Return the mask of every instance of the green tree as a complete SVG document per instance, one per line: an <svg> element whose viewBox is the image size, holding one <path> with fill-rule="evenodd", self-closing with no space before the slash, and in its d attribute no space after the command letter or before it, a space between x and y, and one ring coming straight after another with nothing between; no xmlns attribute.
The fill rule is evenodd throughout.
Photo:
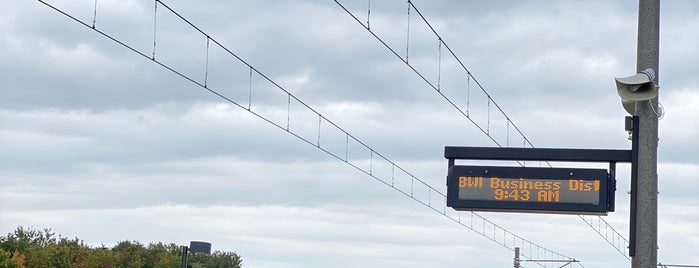
<svg viewBox="0 0 699 268"><path fill-rule="evenodd" d="M124 268L139 268L144 267L145 261L145 247L138 242L134 241L121 241L111 250L115 252L117 261L117 267Z"/></svg>
<svg viewBox="0 0 699 268"><path fill-rule="evenodd" d="M38 230L32 227L26 228L19 226L15 231L4 236L0 237L0 248L7 252L12 252L16 250L24 252L31 248L44 247L56 242L55 234L50 229L46 228L42 230Z"/></svg>
<svg viewBox="0 0 699 268"><path fill-rule="evenodd" d="M145 262L143 268L162 268L177 267L181 262L181 254L179 248L176 244L172 244L166 245L161 242L156 243L150 243L146 249Z"/></svg>
<svg viewBox="0 0 699 268"><path fill-rule="evenodd" d="M81 259L75 263L75 268L108 268L117 267L117 259L115 254L112 250L108 248L103 245L103 246L95 248L90 248L87 250L87 254L86 258Z"/></svg>
<svg viewBox="0 0 699 268"><path fill-rule="evenodd" d="M236 252L230 252L216 251L209 255L203 254L192 254L190 257L190 265L194 268L242 268L242 259Z"/></svg>
<svg viewBox="0 0 699 268"><path fill-rule="evenodd" d="M233 252L229 252L215 251L210 257L207 263L206 268L241 268L242 264L242 259L237 253Z"/></svg>
<svg viewBox="0 0 699 268"><path fill-rule="evenodd" d="M70 248L67 244L63 243L64 244L53 244L48 246L45 250L48 251L48 258L47 265L42 267L67 268L73 268L73 255Z"/></svg>
<svg viewBox="0 0 699 268"><path fill-rule="evenodd" d="M70 239L59 236L58 240L50 229L39 230L31 227L27 228L20 226L15 231L0 237L0 268L42 268L46 267L59 268L164 268L179 267L181 260L181 247L173 243L167 244L161 242L148 244L147 247L137 241L122 241L110 249L104 246L93 248L86 245L78 238ZM239 255L234 252L225 252L217 251L210 255L202 254L191 254L189 262L191 268L240 268L242 261Z"/></svg>
<svg viewBox="0 0 699 268"><path fill-rule="evenodd" d="M87 259L91 249L85 245L82 241L77 238L74 239L60 238L56 241L54 239L51 243L44 247L31 247L27 250L26 259L26 265L28 268L39 267L70 268L75 267L77 263L81 263L85 259Z"/></svg>
<svg viewBox="0 0 699 268"><path fill-rule="evenodd" d="M6 251L1 248L0 249L0 268L21 268L23 267L21 263L18 260L11 257L11 253Z"/></svg>

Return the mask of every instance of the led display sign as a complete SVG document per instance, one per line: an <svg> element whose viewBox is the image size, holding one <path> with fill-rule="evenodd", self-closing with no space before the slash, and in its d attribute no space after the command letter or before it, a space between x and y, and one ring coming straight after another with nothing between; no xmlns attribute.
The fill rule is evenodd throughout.
<svg viewBox="0 0 699 268"><path fill-rule="evenodd" d="M603 169L542 168L514 167L464 166L455 165L450 167L447 182L448 189L447 200L447 205L457 210L498 211L589 214L606 215L609 207L608 198L611 190L607 170Z"/></svg>

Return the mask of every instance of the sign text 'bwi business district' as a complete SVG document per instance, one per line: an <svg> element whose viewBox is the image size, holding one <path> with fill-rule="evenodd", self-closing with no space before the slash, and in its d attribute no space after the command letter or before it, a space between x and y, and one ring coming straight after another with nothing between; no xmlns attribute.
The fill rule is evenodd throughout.
<svg viewBox="0 0 699 268"><path fill-rule="evenodd" d="M509 201L536 202L586 203L591 204L599 204L599 193L601 184L599 179L592 181L572 178L565 180L540 179L530 178L526 179L522 178L511 178L459 176L459 199L486 200Z"/></svg>
<svg viewBox="0 0 699 268"><path fill-rule="evenodd" d="M593 214L605 214L608 210L607 200L610 189L608 175L605 169L564 169L508 167L458 166L453 166L449 172L448 181L448 205L458 210L472 210L530 212L553 212Z"/></svg>

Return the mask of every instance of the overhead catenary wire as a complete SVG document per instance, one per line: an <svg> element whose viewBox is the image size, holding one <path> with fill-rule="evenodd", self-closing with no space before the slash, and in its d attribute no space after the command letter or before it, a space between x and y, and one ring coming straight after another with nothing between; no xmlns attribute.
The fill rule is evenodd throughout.
<svg viewBox="0 0 699 268"><path fill-rule="evenodd" d="M474 212L468 212L471 216L471 226L461 221L462 212L452 215L446 211L446 195L415 176L402 167L385 157L351 134L343 129L282 87L267 76L210 36L170 7L159 0L155 0L154 15L159 4L175 15L191 27L207 38L207 56L210 44L214 44L222 49L249 68L250 84L249 89L250 93L247 107L219 92L207 85L208 73L208 55L207 59L206 74L203 83L185 74L155 58L155 39L153 52L150 56L128 44L101 30L88 24L42 0L38 1L54 10L91 29L112 41L149 60L209 92L231 104L247 111L257 117L277 127L333 157L340 160L371 177L444 216L507 248L513 249L519 243L520 245L529 244L530 248L535 245L538 251L543 249L545 254L553 255L563 258L571 258L538 245L507 230ZM282 126L252 109L252 76L253 72L282 92L287 95L287 126ZM318 136L315 142L308 139L289 129L291 99L299 103L305 108L318 116ZM344 157L323 147L321 143L321 125L323 121L344 134L346 140ZM348 148L350 141L358 143L370 152L370 166L368 170L349 160L348 155ZM377 159L388 162L392 171L389 184L388 178L381 178L373 172L375 155ZM396 187L396 171L400 172L410 178L410 191ZM427 189L427 198L420 198L415 191L416 184ZM483 228L479 230L473 226L474 218L481 221ZM440 199L440 206L435 206L432 200L434 194ZM503 239L497 238L498 230L502 230ZM493 228L492 237L485 229ZM508 237L512 237L512 243L508 242ZM154 33L156 23L154 19ZM154 34L154 39L158 35Z"/></svg>
<svg viewBox="0 0 699 268"><path fill-rule="evenodd" d="M334 0L342 9L364 28L385 47L403 62L421 78L453 107L469 120L482 133L498 146L503 148L503 144L491 135L491 104L504 116L506 123L506 132L504 146L510 147L510 127L512 127L522 139L522 147L529 147L534 148L533 144L524 134L521 130L504 111L500 105L495 101L487 91L450 47L427 19L420 11L411 0L408 0L408 21L410 21L410 9L419 15L422 20L439 41L438 49L437 70L438 74L437 79L436 86L426 78L423 74L407 61L409 54L407 48L405 60L398 53L373 30L368 25L364 25L357 17L338 0ZM465 112L451 99L442 92L443 89L441 85L442 59L441 53L442 45L446 48L453 58L464 71L467 79L466 94L467 96ZM478 88L485 94L487 103L487 111L486 126L482 126L473 119L470 111L471 101L470 82L473 79ZM598 222L604 222L606 228L611 228L614 232L625 243L622 245L616 243L614 237L610 238L601 234L601 227L589 224L583 215L578 215L579 218L585 222L609 244L624 257L629 260L631 259L624 253L628 247L628 241L608 223L598 216ZM518 165L526 166L526 161L518 161ZM410 40L408 37L406 47L409 47ZM553 167L550 163L546 161L547 167ZM408 24L408 35L410 31L410 24ZM539 167L543 163L539 161Z"/></svg>
<svg viewBox="0 0 699 268"><path fill-rule="evenodd" d="M460 107L459 106L456 101L450 98L433 82L425 75L421 72L412 64L408 60L408 43L406 46L406 56L402 56L398 51L391 46L374 31L366 25L353 13L338 0L333 1L364 28L378 41L407 66L431 88L436 92L455 109L474 125L478 130L484 134L494 143L500 147L503 147L502 143L489 134L485 126L481 126L475 121L467 110L470 105L470 92L468 92L467 109L465 110ZM437 34L433 27L429 25L435 35L440 39L441 39L445 49L456 59L459 64L467 73L468 90L470 91L470 80L472 79L486 96L488 100L493 98L490 95L475 78L460 60L446 42L444 42L441 36ZM414 10L424 21L425 19L411 1L408 1L408 10L410 10ZM525 142L525 146L531 143L522 133L517 126L514 126L517 131L521 134ZM503 110L496 104L495 106L504 114ZM505 117L510 120L508 116L505 113ZM409 42L409 37L405 39ZM411 13L408 11L408 16Z"/></svg>
<svg viewBox="0 0 699 268"><path fill-rule="evenodd" d="M270 79L265 75L243 60L212 38L207 41L210 41L224 49L242 63L249 67L251 81L253 71L278 88L288 94L289 103L292 98L302 104L308 109L317 114L320 122L325 121L343 132L346 138L346 149L351 138L370 150L372 161L374 154L386 161L390 162L392 171L391 180L390 184L382 179L374 175L371 169L368 171L349 161L346 150L344 161L345 163L390 186L399 192L413 199L435 211L453 220L463 226L473 230L482 235L506 247L510 247L505 240L501 242L490 237L485 233L486 226L492 226L494 230L503 230L503 234L511 235L514 244L518 241L522 244L529 243L530 247L533 243L514 234L475 213L471 212L471 223L474 218L482 220L483 230L479 231L474 228L473 225L469 226L461 222L461 213L458 213L458 219L448 214L444 205L437 209L431 202L433 191L446 200L446 196L437 190L411 174L401 167L392 162L317 112ZM216 91L213 89L158 60L153 56L149 57L144 53L106 33L100 30L95 28L96 32L139 55L149 59L162 67L195 84L234 105L244 109L263 120L316 147L339 160L344 160L336 154L327 150L320 145L320 137L315 144L309 140L281 126L251 109L252 97L249 97L248 108ZM409 175L411 182L411 189L410 193L395 187L395 174L396 168L401 172ZM416 181L429 190L427 201L419 199L414 193ZM91 27L73 16L41 0L38 1L43 4L85 26ZM179 17L201 33L206 35L204 32L162 2L156 0L156 8L159 3ZM564 257L564 255L548 250L552 254ZM252 94L252 88L250 85L250 91ZM542 248L538 244L536 248Z"/></svg>

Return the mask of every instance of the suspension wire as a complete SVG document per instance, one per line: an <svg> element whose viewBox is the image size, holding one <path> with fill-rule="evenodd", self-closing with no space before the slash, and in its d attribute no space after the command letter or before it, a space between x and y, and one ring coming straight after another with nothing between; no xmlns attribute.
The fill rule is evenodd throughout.
<svg viewBox="0 0 699 268"><path fill-rule="evenodd" d="M601 217L598 216L593 218L597 220L597 227L595 227L593 223L593 219L588 220L589 217L582 215L577 216L586 223L590 227L595 231L609 244L618 252L623 255L626 259L631 260L627 253L629 241L621 234L616 230L605 220ZM602 234L601 229L602 222L605 227L605 232L606 233ZM608 231L610 227L612 232L610 236ZM624 243L615 243L615 241L620 242Z"/></svg>
<svg viewBox="0 0 699 268"><path fill-rule="evenodd" d="M344 162L349 162L349 134L347 133L345 133L345 155ZM393 187L393 183L392 182L391 187ZM392 167L395 168L395 166Z"/></svg>
<svg viewBox="0 0 699 268"><path fill-rule="evenodd" d="M153 27L153 47L151 60L155 60L156 47L156 43L157 23L157 11L158 1L156 0L154 0Z"/></svg>
<svg viewBox="0 0 699 268"><path fill-rule="evenodd" d="M471 226L461 221L461 213L456 211L457 215L452 215L446 211L444 204L440 207L436 207L429 201L424 200L414 193L414 188L416 182L427 190L429 199L435 193L446 201L446 195L410 173L405 169L376 151L336 124L325 117L314 109L272 80L266 75L251 65L210 36L209 40L223 49L230 55L249 68L251 82L253 71L280 90L289 96L288 103L292 98L299 103L306 109L319 116L319 122L325 121L337 130L343 133L346 137L345 152L344 158L326 148L322 147L320 143L320 122L319 126L319 137L315 143L299 134L287 129L279 124L250 109L251 97L249 97L248 108L230 98L192 78L168 65L121 41L107 33L98 29L92 29L97 33L135 53L150 60L160 66L211 93L231 104L238 107L271 124L304 142L315 147L329 155L343 162L419 203L461 225L513 251L516 243L508 244L506 239L501 240L489 236L489 232L485 231L487 226L491 226L495 230L503 230L504 234L511 236L513 241L519 240L521 244L529 244L530 248L534 246L547 252L568 258L568 257L545 248L509 231L474 212L463 212L471 214ZM355 142L370 151L372 159L374 155L384 161L392 167L391 182L386 179L381 178L370 170L363 168L349 159L349 146L350 138ZM395 183L395 171L400 172L411 179L411 188L410 193L398 187ZM91 26L60 9L42 0L37 0L41 3L78 23L90 28ZM165 8L205 36L208 35L160 0L155 0ZM472 226L474 218L482 222L483 230L478 230ZM525 257L532 254L522 253Z"/></svg>
<svg viewBox="0 0 699 268"><path fill-rule="evenodd" d="M209 55L210 41L210 37L208 36L206 36L206 60L205 71L204 86L206 89L207 85L208 76L209 64Z"/></svg>
<svg viewBox="0 0 699 268"><path fill-rule="evenodd" d="M437 86L437 90L440 91L441 89L441 69L442 51L442 40L440 39L438 39L438 73Z"/></svg>
<svg viewBox="0 0 699 268"><path fill-rule="evenodd" d="M410 15L411 5L410 0L408 0L407 3L408 3L407 8L407 31L406 38L406 52L405 63L407 64L409 60L409 56L410 36Z"/></svg>
<svg viewBox="0 0 699 268"><path fill-rule="evenodd" d="M374 157L373 152L375 151L371 150L370 153L370 157L369 170L369 174L372 175L373 175L373 170L374 162L373 164L374 160L373 162Z"/></svg>
<svg viewBox="0 0 699 268"><path fill-rule="evenodd" d="M317 141L316 145L319 149L320 148L321 134L321 125L323 117L321 114L317 113L319 115L318 120L318 126ZM334 125L331 121L330 123ZM349 137L349 132L348 135ZM309 106L308 108L310 108Z"/></svg>
<svg viewBox="0 0 699 268"><path fill-rule="evenodd" d="M510 131L510 121L508 117L506 121L507 123L507 128L506 126L507 131L506 138L506 147L509 147Z"/></svg>
<svg viewBox="0 0 699 268"><path fill-rule="evenodd" d="M492 100L489 96L487 99L487 131L489 135L490 133L490 119L491 113L490 109Z"/></svg>
<svg viewBox="0 0 699 268"><path fill-rule="evenodd" d="M470 104L470 95L467 101L467 111L465 111L454 101L447 96L432 82L422 73L407 61L407 55L405 59L393 48L389 45L380 37L376 33L371 30L366 28L359 18L350 11L337 0L334 0L343 10L365 29L398 58L402 61L431 88L475 126L480 132L484 134L494 143L499 147L504 147L494 136L490 135L489 130L479 124L470 116L468 111ZM489 99L490 96L470 72L445 42L443 42L444 46L448 49L452 56L459 62L463 69L467 72L468 86L470 89L470 79L473 79L479 87L486 95ZM412 7L423 19L423 21L427 21L424 17L414 6L410 0L408 10ZM523 138L523 139L527 140L526 136L515 126L514 126ZM441 39L432 26L428 24L437 37ZM516 161L520 166L524 166L523 161ZM498 107L500 112L507 117L503 110ZM527 147L525 142L522 147Z"/></svg>
<svg viewBox="0 0 699 268"><path fill-rule="evenodd" d="M509 117L495 100L490 95L480 83L472 74L465 65L449 46L445 41L444 45L464 70L468 76L472 77L474 81L478 86L486 95L488 98L488 117L490 116L490 103L492 102L499 112L505 116L508 122L508 138L509 136L509 123L511 123L515 130L521 135L524 140L524 148L528 142L531 148L535 147L514 122L509 119ZM624 250L628 248L629 241L625 238L600 216L596 216L599 222L604 222L606 228L611 228L621 239L625 241L625 245L622 247L613 247L624 257L630 261L628 255L624 253ZM416 6L409 0L409 4L413 7L414 11L420 16L425 23L440 40L443 39ZM613 242L609 240L601 234L601 227L599 226L596 228L590 224L590 227L607 241L610 245L614 246ZM587 223L582 214L577 216ZM543 161L550 167L553 166L547 161ZM488 119L488 124L490 124L489 118ZM503 147L499 144L500 147Z"/></svg>
<svg viewBox="0 0 699 268"><path fill-rule="evenodd" d="M373 36L393 54L402 61L417 75L455 109L469 120L478 130L484 134L493 142L500 147L503 146L495 139L490 135L488 135L484 127L481 126L468 116L467 112L458 106L454 101L449 98L441 91L437 91L437 86L433 83L414 66L408 63L406 58L402 57L399 52L389 45L372 30L367 29L368 32ZM358 23L364 27L362 28L366 28L359 18L356 16L337 0L334 0L340 7ZM445 47L451 51L445 43L444 42Z"/></svg>
<svg viewBox="0 0 699 268"><path fill-rule="evenodd" d="M477 86L487 96L489 108L491 102L502 115L506 118L507 124L507 147L509 147L509 132L510 124L523 140L522 146L534 148L533 144L524 134L521 130L510 118L499 105L490 95L476 78L472 74L461 60L443 39L415 5L412 1L408 0L409 4L416 13L421 17L423 21L430 29L442 42L445 47L460 66L466 72L467 80L467 98L466 111L461 110L450 98L441 93L441 85L436 87L411 65L401 58L399 54L379 36L374 32L368 29L369 33L373 36L390 51L396 56L403 61L421 78L450 104L464 116L494 143L500 147L504 147L500 143L490 135L489 126L484 129L470 117L470 80L473 79ZM353 13L343 6L338 0L334 0L347 14L360 24L362 24ZM526 161L517 161L522 167L526 166ZM543 161L550 167L553 166L547 161ZM614 228L605 221L608 228ZM594 226L590 226L597 232L600 233ZM615 244L611 241L606 241L612 245ZM491 111L488 107L488 113ZM628 240L622 237L624 241ZM488 124L490 123L488 118ZM626 255L622 254L627 258Z"/></svg>
<svg viewBox="0 0 699 268"><path fill-rule="evenodd" d="M252 75L253 69L250 65L249 70L249 88L248 103L247 110L249 111L251 110L252 94Z"/></svg>
<svg viewBox="0 0 699 268"><path fill-rule="evenodd" d="M366 28L369 29L370 29L370 23L371 7L371 0L368 0L367 15Z"/></svg>
<svg viewBox="0 0 699 268"><path fill-rule="evenodd" d="M469 73L467 73L467 98L466 113L466 117L469 118L470 118L470 94L471 74ZM472 120L471 122L473 122Z"/></svg>
<svg viewBox="0 0 699 268"><path fill-rule="evenodd" d="M469 77L473 79L476 84L487 97L492 101L495 106L502 114L506 116L506 114L502 108L492 99L490 95L477 79L472 74L472 73L465 65L446 42L444 42L444 46L458 63L460 67L464 70ZM436 30L429 22L426 18L414 4L411 0L409 3L413 8L414 11L418 14L425 24L429 27L433 34L441 40L444 40L441 36ZM523 132L513 123L513 125L520 135L527 139Z"/></svg>
<svg viewBox="0 0 699 268"><path fill-rule="evenodd" d="M90 27L94 29L96 26L97 7L97 0L95 0L94 3L94 10L93 14L92 27Z"/></svg>
<svg viewBox="0 0 699 268"><path fill-rule="evenodd" d="M289 131L290 127L291 115L291 95L289 94L287 94L287 118L286 127L286 131Z"/></svg>

